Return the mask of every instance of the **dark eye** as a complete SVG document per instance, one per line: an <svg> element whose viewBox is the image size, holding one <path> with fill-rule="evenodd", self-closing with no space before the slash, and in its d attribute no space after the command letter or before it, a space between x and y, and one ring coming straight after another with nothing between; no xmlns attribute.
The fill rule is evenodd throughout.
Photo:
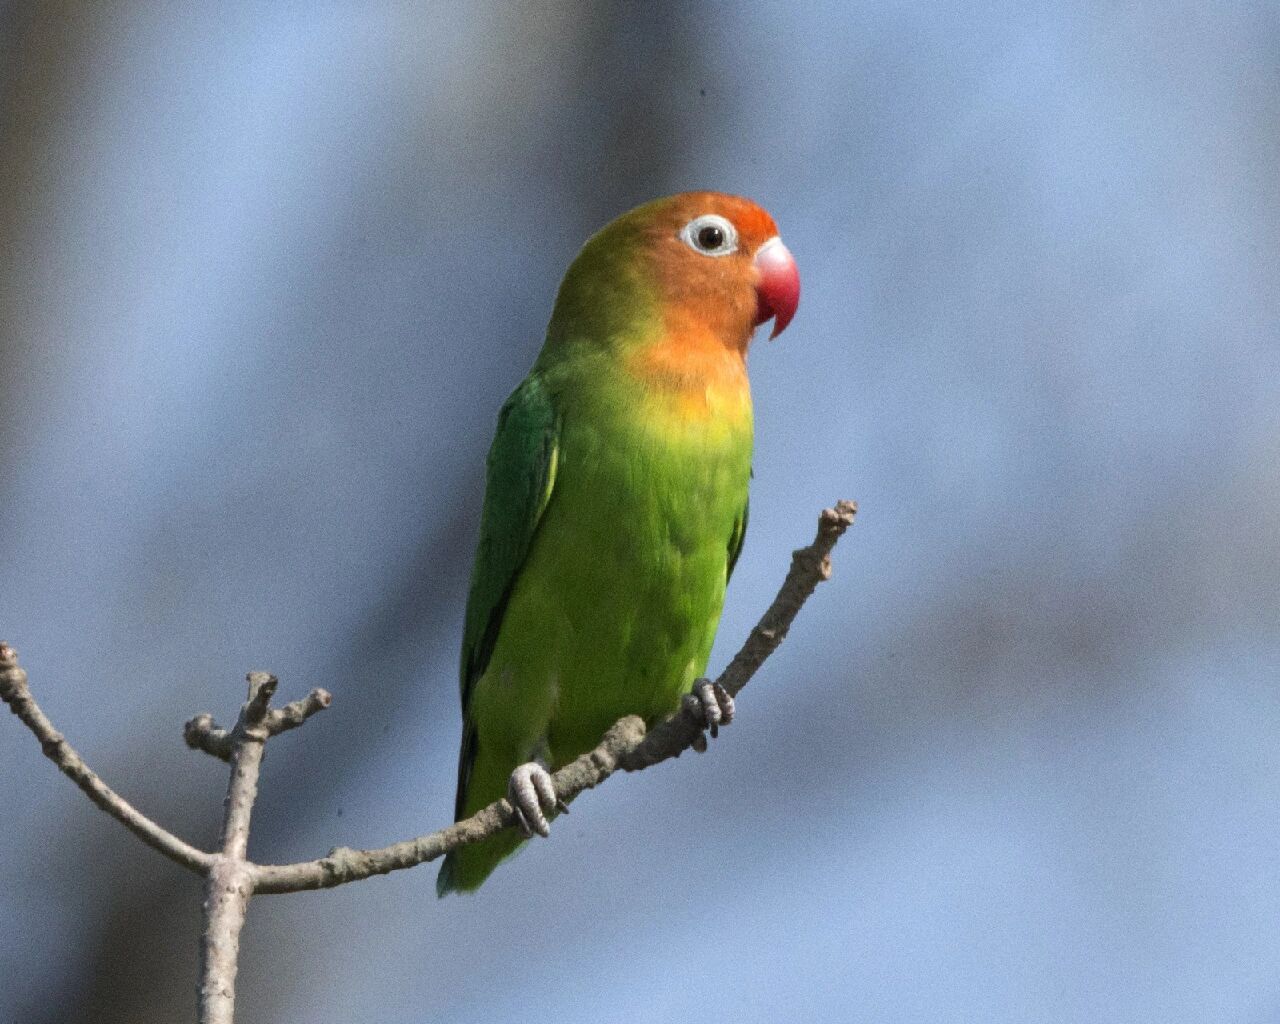
<svg viewBox="0 0 1280 1024"><path fill-rule="evenodd" d="M731 254L737 250L738 240L736 229L726 218L715 214L703 214L690 222L680 231L680 236L685 243L700 254L719 257Z"/></svg>
<svg viewBox="0 0 1280 1024"><path fill-rule="evenodd" d="M697 236L698 246L705 250L713 250L722 246L725 236L723 229L717 225L707 225L700 229Z"/></svg>

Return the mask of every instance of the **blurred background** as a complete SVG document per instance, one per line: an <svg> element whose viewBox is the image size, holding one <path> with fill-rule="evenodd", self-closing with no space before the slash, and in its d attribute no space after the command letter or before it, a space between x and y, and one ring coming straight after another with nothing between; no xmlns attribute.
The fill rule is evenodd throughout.
<svg viewBox="0 0 1280 1024"><path fill-rule="evenodd" d="M805 300L785 337L751 353L758 436L750 534L730 592L713 668L737 649L825 504L847 495L862 507L835 568L710 755L613 781L471 897L436 901L433 866L328 892L254 901L240 973L240 1018L294 1024L511 1020L1276 1022L1280 1016L1280 16L1274 3L726 4L40 3L0 6L0 636L17 646L47 712L111 785L194 843L214 842L226 770L181 745L181 721L201 710L232 719L249 668L276 671L286 699L326 685L334 708L270 748L250 853L275 862L413 836L450 820L459 729L455 660L488 444L497 408L534 359L559 277L586 235L638 201L693 187L742 192L770 207L802 268ZM199 885L92 808L8 715L0 724L0 1021L182 1021L193 1018Z"/></svg>

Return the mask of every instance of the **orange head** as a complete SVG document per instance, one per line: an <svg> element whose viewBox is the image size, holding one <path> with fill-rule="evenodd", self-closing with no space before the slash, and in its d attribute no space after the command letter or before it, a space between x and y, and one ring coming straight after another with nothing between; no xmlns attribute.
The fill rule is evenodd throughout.
<svg viewBox="0 0 1280 1024"><path fill-rule="evenodd" d="M688 192L652 201L619 217L592 237L572 264L562 284L549 332L549 342L570 336L598 341L626 337L651 341L655 329L663 335L719 344L744 353L755 327L773 318L773 338L787 326L797 309L800 287L797 268L770 214L748 199L714 192Z"/></svg>

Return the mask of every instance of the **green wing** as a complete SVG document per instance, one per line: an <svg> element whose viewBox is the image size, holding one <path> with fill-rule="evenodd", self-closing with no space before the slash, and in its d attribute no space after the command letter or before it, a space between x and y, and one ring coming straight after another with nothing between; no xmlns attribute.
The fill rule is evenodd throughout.
<svg viewBox="0 0 1280 1024"><path fill-rule="evenodd" d="M748 524L749 510L749 502L744 502L741 513L735 522L734 529L729 541L726 574L726 584L732 575L742 549Z"/></svg>
<svg viewBox="0 0 1280 1024"><path fill-rule="evenodd" d="M475 752L475 733L469 705L476 681L483 675L493 651L508 602L554 488L558 457L558 422L550 395L539 375L531 374L511 395L500 412L496 434L488 456L486 489L478 546L466 612L460 670L464 731L460 754L456 817L461 817L469 771Z"/></svg>

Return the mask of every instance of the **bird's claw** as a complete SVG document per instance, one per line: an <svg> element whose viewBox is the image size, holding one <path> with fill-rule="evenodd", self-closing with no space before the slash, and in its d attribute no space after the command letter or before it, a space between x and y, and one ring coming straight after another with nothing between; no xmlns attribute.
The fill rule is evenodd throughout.
<svg viewBox="0 0 1280 1024"><path fill-rule="evenodd" d="M735 706L733 698L721 684L702 678L695 683L691 693L685 696L685 700L694 712L702 718L712 738L717 738L720 725L729 725L734 718ZM702 753L707 748L705 735L694 742L694 749Z"/></svg>
<svg viewBox="0 0 1280 1024"><path fill-rule="evenodd" d="M554 783L546 767L537 762L529 762L518 766L512 771L508 786L508 799L513 808L520 831L529 839L535 834L545 837L549 837L550 829L547 816L556 812L567 813L569 808L556 794Z"/></svg>

